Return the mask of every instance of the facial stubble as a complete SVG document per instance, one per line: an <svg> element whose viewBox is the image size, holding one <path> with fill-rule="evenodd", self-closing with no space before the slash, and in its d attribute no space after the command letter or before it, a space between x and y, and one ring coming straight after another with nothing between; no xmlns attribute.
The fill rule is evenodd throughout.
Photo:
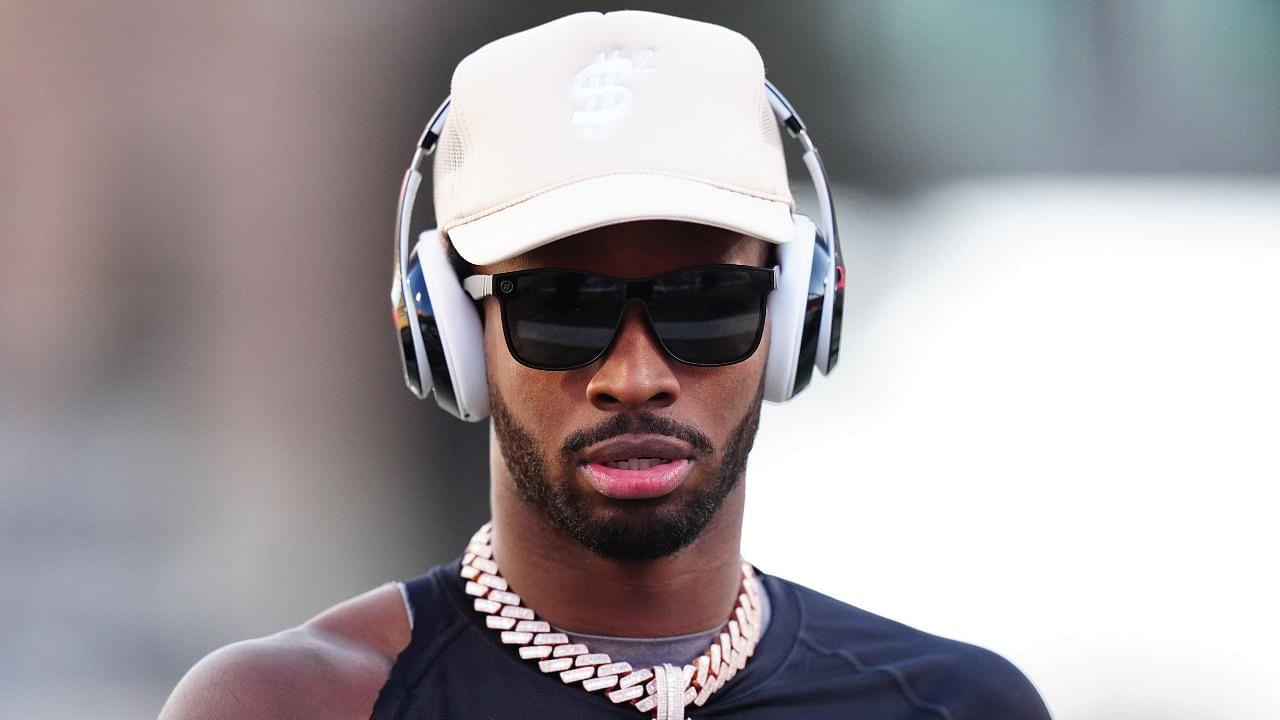
<svg viewBox="0 0 1280 720"><path fill-rule="evenodd" d="M720 509L725 499L744 476L748 457L758 428L763 391L761 382L744 416L736 423L721 452L715 453L712 443L698 430L650 412L620 413L596 428L567 437L560 454L562 458L591 443L625 433L654 433L675 436L704 451L698 463L714 463L710 481L692 490L678 505L664 498L615 502L627 503L604 513L593 508L590 495L571 477L550 477L548 460L530 435L515 419L495 388L491 388L491 405L494 428L505 463L519 498L538 510L549 523L601 557L622 561L648 561L675 553L699 537Z"/></svg>

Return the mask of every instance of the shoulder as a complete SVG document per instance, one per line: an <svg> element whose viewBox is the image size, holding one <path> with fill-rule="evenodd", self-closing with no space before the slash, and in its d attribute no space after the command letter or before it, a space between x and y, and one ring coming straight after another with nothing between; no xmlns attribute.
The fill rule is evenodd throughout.
<svg viewBox="0 0 1280 720"><path fill-rule="evenodd" d="M217 720L228 719L259 720L291 718L334 719L368 717L398 655L409 643L411 633L402 597L396 583L388 583L332 607L299 626L268 636L235 643L214 651L192 667L175 688L161 712L159 720Z"/></svg>
<svg viewBox="0 0 1280 720"><path fill-rule="evenodd" d="M1028 678L1008 660L993 651L972 644L934 635L848 604L792 582L773 577L775 587L793 596L800 608L801 624L797 641L803 652L845 662L851 672L882 674L910 704L936 710L941 717L960 719L999 717L1008 720L1047 720L1049 714L1040 696Z"/></svg>

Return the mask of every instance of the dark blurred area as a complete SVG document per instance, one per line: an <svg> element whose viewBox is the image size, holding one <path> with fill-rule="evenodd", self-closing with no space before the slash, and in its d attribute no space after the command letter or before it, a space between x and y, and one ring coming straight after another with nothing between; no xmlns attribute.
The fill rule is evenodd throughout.
<svg viewBox="0 0 1280 720"><path fill-rule="evenodd" d="M422 126L446 93L454 64L483 43L573 11L608 7L578 2L2 2L0 7L0 587L0 717L151 717L187 667L220 644L283 629L344 598L450 558L487 514L487 424L463 425L404 391L389 313L392 225L399 182ZM756 42L770 77L795 104L823 151L830 176L872 215L947 182L979 176L1276 176L1280 166L1280 4L1270 0L1091 2L640 2L627 4L724 24ZM863 236L869 248L893 238Z"/></svg>

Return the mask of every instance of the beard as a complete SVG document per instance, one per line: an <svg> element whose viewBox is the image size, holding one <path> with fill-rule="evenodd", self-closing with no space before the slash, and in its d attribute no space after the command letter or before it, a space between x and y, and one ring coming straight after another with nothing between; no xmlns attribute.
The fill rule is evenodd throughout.
<svg viewBox="0 0 1280 720"><path fill-rule="evenodd" d="M701 455L695 465L715 461L708 481L695 488L684 482L672 495L652 499L618 501L626 504L600 510L591 492L575 481L576 466L564 476L554 478L548 473L549 463L533 439L513 417L495 388L491 387L491 411L498 443L519 498L539 511L550 524L601 557L622 561L648 561L673 554L698 538L719 510L727 496L744 476L748 456L757 433L764 385L761 381L745 415L735 425L717 459L713 443L697 429L650 412L620 413L588 430L573 433L563 443L559 455L561 466L572 461L573 454L592 444L624 433L648 433L672 436L690 443Z"/></svg>

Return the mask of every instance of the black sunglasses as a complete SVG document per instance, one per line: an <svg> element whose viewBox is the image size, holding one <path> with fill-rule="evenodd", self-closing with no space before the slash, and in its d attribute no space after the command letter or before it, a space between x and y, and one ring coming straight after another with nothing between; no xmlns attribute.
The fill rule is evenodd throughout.
<svg viewBox="0 0 1280 720"><path fill-rule="evenodd" d="M493 294L499 300L505 337L511 355L521 364L540 370L567 370L586 366L603 356L616 337L627 302L637 299L644 307L649 323L663 349L679 362L697 366L721 366L744 361L755 352L763 335L768 294L777 287L779 268L723 264L684 268L649 278L627 279L568 269L538 269L465 277L464 288L476 301Z"/></svg>

